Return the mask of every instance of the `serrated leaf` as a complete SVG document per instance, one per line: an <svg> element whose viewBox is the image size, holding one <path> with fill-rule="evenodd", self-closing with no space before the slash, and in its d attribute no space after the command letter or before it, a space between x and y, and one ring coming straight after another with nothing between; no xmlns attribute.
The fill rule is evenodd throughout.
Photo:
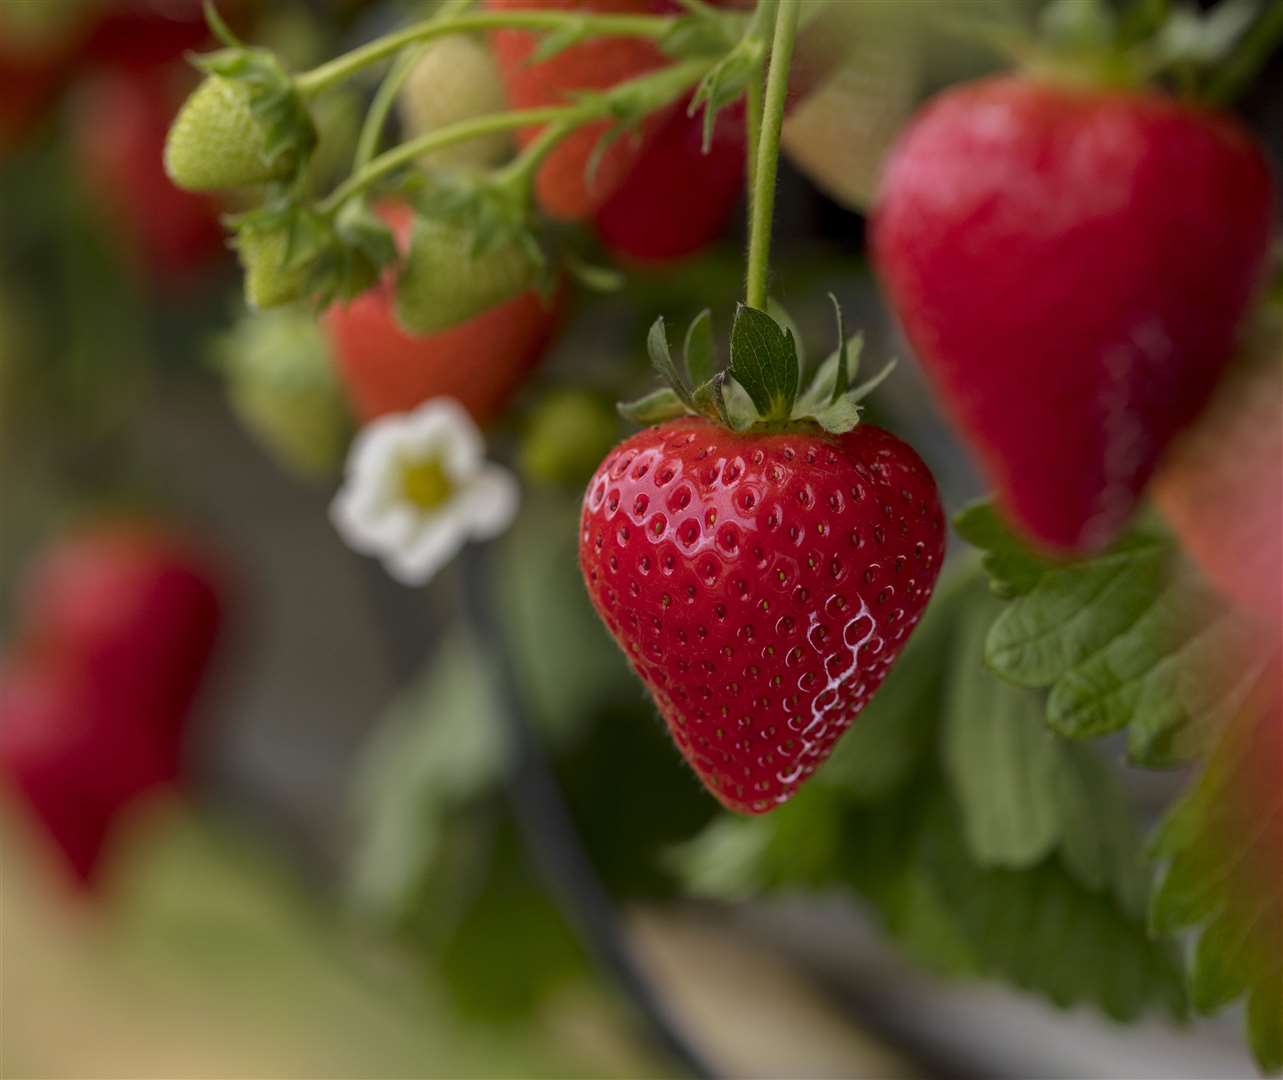
<svg viewBox="0 0 1283 1080"><path fill-rule="evenodd" d="M664 387L631 402L618 404L618 412L627 419L643 425L655 424L689 414L690 411L675 391L668 387Z"/></svg>
<svg viewBox="0 0 1283 1080"><path fill-rule="evenodd" d="M683 350L686 367L692 386L700 388L710 383L716 373L716 359L710 309L704 309L694 318L689 327L685 338Z"/></svg>
<svg viewBox="0 0 1283 1080"><path fill-rule="evenodd" d="M740 304L737 310L731 336L730 372L747 393L763 420L788 420L797 395L800 375L796 345L790 331L780 326L768 313Z"/></svg>
<svg viewBox="0 0 1283 1080"><path fill-rule="evenodd" d="M928 862L964 933L973 941L985 968L1030 991L1039 992L1061 1008L1091 1001L1116 1020L1133 1020L1152 1005L1162 1004L1178 1016L1185 1008L1178 951L1171 943L1155 942L1146 935L1143 923L1118 907L1107 894L1089 891L1070 876L1058 859L1050 858L1027 870L984 868L969 860L958 825L946 807L938 807L928 837Z"/></svg>
<svg viewBox="0 0 1283 1080"><path fill-rule="evenodd" d="M955 529L962 538L982 551L981 564L990 579L990 586L996 595L1008 598L1027 594L1055 564L1031 551L1012 531L990 500L982 499L970 504L954 516L953 523Z"/></svg>
<svg viewBox="0 0 1283 1080"><path fill-rule="evenodd" d="M1139 528L1099 556L1059 565L1026 551L989 507L971 507L955 520L962 535L988 548L984 561L997 592L1012 598L988 632L985 658L995 673L1020 686L1049 689L1046 718L1055 730L1073 738L1091 738L1127 728L1130 755L1137 763L1166 766L1194 756L1220 717L1236 708L1256 671L1251 629L1221 603L1181 561L1171 539Z"/></svg>
<svg viewBox="0 0 1283 1080"><path fill-rule="evenodd" d="M1247 994L1247 1037L1263 1071L1283 1071L1283 870L1283 786L1278 783L1283 756L1283 714L1280 710L1279 668L1275 665L1222 733L1194 787L1169 812L1155 842L1155 851L1170 862L1150 905L1150 923L1156 933L1175 935L1194 927L1200 930L1189 976L1192 1002L1201 1011L1210 1013Z"/></svg>

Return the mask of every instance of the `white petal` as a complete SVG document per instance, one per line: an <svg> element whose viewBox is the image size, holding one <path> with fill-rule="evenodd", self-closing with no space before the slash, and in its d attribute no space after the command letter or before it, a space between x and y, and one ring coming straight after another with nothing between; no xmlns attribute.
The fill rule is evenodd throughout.
<svg viewBox="0 0 1283 1080"><path fill-rule="evenodd" d="M419 585L426 583L457 553L465 538L457 520L447 515L438 515L421 528L410 542L389 553L385 559L385 565L391 575L404 584Z"/></svg>
<svg viewBox="0 0 1283 1080"><path fill-rule="evenodd" d="M497 465L486 465L459 498L461 515L466 522L466 527L470 535L479 539L489 539L503 532L511 524L519 505L520 497L518 485L509 471Z"/></svg>
<svg viewBox="0 0 1283 1080"><path fill-rule="evenodd" d="M467 411L453 398L441 397L428 400L412 414L413 426L410 440L410 451L415 458L440 457L447 474L456 481L469 477L477 469L484 456L484 441Z"/></svg>
<svg viewBox="0 0 1283 1080"><path fill-rule="evenodd" d="M405 441L408 418L405 414L392 414L373 421L361 428L353 440L347 457L346 472L348 476L367 476L386 470L397 458L398 447Z"/></svg>
<svg viewBox="0 0 1283 1080"><path fill-rule="evenodd" d="M389 498L378 487L348 482L329 505L331 521L347 544L355 550L370 554L380 554L408 543L419 526L420 517L412 507Z"/></svg>

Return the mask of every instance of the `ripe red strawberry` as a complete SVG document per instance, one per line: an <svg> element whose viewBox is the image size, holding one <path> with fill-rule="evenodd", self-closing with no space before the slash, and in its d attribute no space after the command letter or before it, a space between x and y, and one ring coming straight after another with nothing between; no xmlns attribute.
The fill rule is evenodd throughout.
<svg viewBox="0 0 1283 1080"><path fill-rule="evenodd" d="M594 605L653 696L677 746L712 793L731 810L760 814L787 800L816 769L883 680L927 604L943 557L945 530L935 483L913 449L883 430L863 425L840 437L815 434L737 435L704 419L689 418L641 431L609 454L588 486L580 535L581 564Z"/></svg>
<svg viewBox="0 0 1283 1080"><path fill-rule="evenodd" d="M687 116L686 101L666 120L624 182L596 214L593 224L604 245L619 258L640 263L665 263L691 255L716 239L724 230L739 201L744 186L746 133L743 101L719 111L709 152L703 153L703 116Z"/></svg>
<svg viewBox="0 0 1283 1080"><path fill-rule="evenodd" d="M208 662L219 624L219 596L204 562L180 539L137 526L97 528L60 543L42 558L26 583L15 648L0 673L0 770L25 798L66 858L77 881L91 885L115 820L144 794L179 777L183 724Z"/></svg>
<svg viewBox="0 0 1283 1080"><path fill-rule="evenodd" d="M96 201L111 225L160 282L206 268L226 252L217 203L210 197L180 190L171 181L164 170L163 153L168 130L177 108L174 79L179 73L169 67L146 72L105 72L86 82L76 99L72 116L72 140L86 183L87 196Z"/></svg>
<svg viewBox="0 0 1283 1080"><path fill-rule="evenodd" d="M1024 76L976 82L943 94L919 116L894 151L884 176L873 228L874 252L890 299L929 373L996 484L1009 513L1031 536L1053 550L1079 553L1105 545L1128 519L1164 448L1204 405L1233 352L1241 321L1260 283L1271 232L1272 192L1267 165L1254 141L1231 120L1155 94L1043 83Z"/></svg>
<svg viewBox="0 0 1283 1080"><path fill-rule="evenodd" d="M539 40L536 34L524 30L506 29L493 32L492 42L511 105L515 108L529 108L570 103L575 91L602 90L665 65L667 59L655 45L642 39L601 37L567 48L544 62L530 63ZM663 110L644 121L639 135L617 138L602 154L590 185L586 170L598 141L611 127L609 120L585 125L565 139L545 160L536 179L536 193L542 207L550 216L567 221L589 218L621 185L664 116ZM496 11L551 7L617 14L646 13L652 8L646 0L486 0L487 9ZM519 141L524 145L538 134L538 128L518 132Z"/></svg>
<svg viewBox="0 0 1283 1080"><path fill-rule="evenodd" d="M530 289L467 320L430 334L414 335L404 329L395 316L395 282L388 278L349 302L336 302L323 317L339 374L355 414L365 422L387 413L408 411L433 396L454 396L482 425L497 416L538 361L551 338L558 317L559 303ZM413 218L407 208L396 205L382 207L379 212L392 226L401 250L407 247Z"/></svg>

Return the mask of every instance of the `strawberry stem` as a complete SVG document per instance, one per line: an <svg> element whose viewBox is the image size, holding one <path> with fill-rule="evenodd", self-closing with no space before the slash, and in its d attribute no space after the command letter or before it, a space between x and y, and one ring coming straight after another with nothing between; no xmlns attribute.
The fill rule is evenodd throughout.
<svg viewBox="0 0 1283 1080"><path fill-rule="evenodd" d="M353 162L353 172L358 172L374 157L389 113L399 91L425 50L421 45L399 56L380 85L372 101L359 134ZM463 15L476 0L445 0L440 8L435 12L431 21L436 22L454 19Z"/></svg>
<svg viewBox="0 0 1283 1080"><path fill-rule="evenodd" d="M587 36L637 37L654 40L661 39L670 31L676 20L673 16L591 14L582 12L531 10L467 14L452 18L435 18L416 24L363 45L295 77L296 91L305 97L313 95L353 74L360 69L393 55L406 46L457 33L476 32L498 29L524 29L534 31L555 31L570 27Z"/></svg>
<svg viewBox="0 0 1283 1080"><path fill-rule="evenodd" d="M746 291L746 305L762 311L766 305L772 223L780 140L790 67L800 13L800 0L778 0L774 23L774 35L770 53L763 115L758 138L751 203L751 214Z"/></svg>

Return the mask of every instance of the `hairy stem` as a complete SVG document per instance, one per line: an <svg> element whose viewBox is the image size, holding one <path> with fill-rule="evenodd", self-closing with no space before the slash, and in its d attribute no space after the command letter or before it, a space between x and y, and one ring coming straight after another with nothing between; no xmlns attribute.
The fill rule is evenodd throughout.
<svg viewBox="0 0 1283 1080"><path fill-rule="evenodd" d="M764 310L766 306L772 223L781 131L788 88L788 77L799 18L800 0L779 0L770 55L763 115L758 140L751 201L750 237L746 289L746 305Z"/></svg>
<svg viewBox="0 0 1283 1080"><path fill-rule="evenodd" d="M324 214L332 212L345 202L392 172L423 154L479 136L526 126L556 122L578 113L579 106L551 106L524 110L508 111L479 116L426 133L378 156L342 183L318 205L317 210Z"/></svg>
<svg viewBox="0 0 1283 1080"><path fill-rule="evenodd" d="M672 28L674 20L671 16L595 14L555 10L525 10L467 14L452 18L437 18L416 24L368 43L295 77L295 88L304 97L310 96L348 77L362 68L393 55L406 46L449 34L510 28L537 31L554 31L570 27L582 30L585 36L617 36L659 39Z"/></svg>

